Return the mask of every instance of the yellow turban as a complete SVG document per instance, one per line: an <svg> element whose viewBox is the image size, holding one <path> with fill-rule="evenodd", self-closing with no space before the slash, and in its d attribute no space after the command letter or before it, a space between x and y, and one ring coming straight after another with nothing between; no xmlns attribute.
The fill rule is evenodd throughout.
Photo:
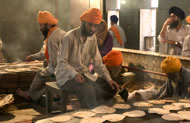
<svg viewBox="0 0 190 123"><path fill-rule="evenodd" d="M170 73L177 72L181 69L182 65L179 59L176 58L171 56L169 56L163 60L161 64L161 68L166 74Z"/></svg>
<svg viewBox="0 0 190 123"><path fill-rule="evenodd" d="M93 8L89 9L81 14L80 19L82 21L84 21L90 23L96 24L100 24L100 23L102 19L102 15L100 10L96 8Z"/></svg>
<svg viewBox="0 0 190 123"><path fill-rule="evenodd" d="M46 11L39 11L38 14L38 20L39 24L46 24L55 25L59 22L58 21L50 12Z"/></svg>
<svg viewBox="0 0 190 123"><path fill-rule="evenodd" d="M186 17L186 22L190 24L190 15Z"/></svg>
<svg viewBox="0 0 190 123"><path fill-rule="evenodd" d="M122 64L123 60L122 53L119 51L111 50L113 51L110 51L107 55L103 57L103 61L106 66L118 66Z"/></svg>

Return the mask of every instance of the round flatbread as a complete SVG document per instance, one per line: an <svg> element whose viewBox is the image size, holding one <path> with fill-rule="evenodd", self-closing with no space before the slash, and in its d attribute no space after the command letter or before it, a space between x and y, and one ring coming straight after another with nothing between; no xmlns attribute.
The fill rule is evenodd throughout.
<svg viewBox="0 0 190 123"><path fill-rule="evenodd" d="M161 99L161 101L164 101L166 103L173 103L177 101L170 99Z"/></svg>
<svg viewBox="0 0 190 123"><path fill-rule="evenodd" d="M133 117L141 117L145 116L146 113L144 111L138 110L135 110L131 111L123 113L124 116Z"/></svg>
<svg viewBox="0 0 190 123"><path fill-rule="evenodd" d="M161 100L150 100L147 102L154 104L165 104L165 101Z"/></svg>
<svg viewBox="0 0 190 123"><path fill-rule="evenodd" d="M179 102L190 103L190 99L180 99Z"/></svg>
<svg viewBox="0 0 190 123"><path fill-rule="evenodd" d="M113 105L113 108L120 109L130 109L131 107L131 105L127 104L117 104Z"/></svg>
<svg viewBox="0 0 190 123"><path fill-rule="evenodd" d="M185 114L190 116L190 111L182 110L184 111L179 111L176 113L181 114Z"/></svg>
<svg viewBox="0 0 190 123"><path fill-rule="evenodd" d="M90 118L85 118L80 121L80 123L100 123L104 122L103 118L99 117L88 117Z"/></svg>
<svg viewBox="0 0 190 123"><path fill-rule="evenodd" d="M179 103L173 103L171 104L177 106L181 107L190 108L190 103L183 103L177 102Z"/></svg>
<svg viewBox="0 0 190 123"><path fill-rule="evenodd" d="M113 113L117 110L116 109L111 107L105 106L100 106L98 107L97 107L91 110L94 112L97 113Z"/></svg>
<svg viewBox="0 0 190 123"><path fill-rule="evenodd" d="M61 116L57 116L50 118L49 119L54 122L65 122L71 120L72 117L67 115L59 115Z"/></svg>
<svg viewBox="0 0 190 123"><path fill-rule="evenodd" d="M182 108L180 106L170 105L164 105L163 108L169 110L180 110Z"/></svg>
<svg viewBox="0 0 190 123"><path fill-rule="evenodd" d="M73 113L74 118L75 117L82 118L91 117L96 115L96 113L88 111L81 111Z"/></svg>
<svg viewBox="0 0 190 123"><path fill-rule="evenodd" d="M181 118L179 114L175 113L170 113L168 114L164 114L162 117L162 119L170 121L176 121L183 120L183 118Z"/></svg>
<svg viewBox="0 0 190 123"><path fill-rule="evenodd" d="M126 117L124 115L118 114L107 114L109 115L105 115L102 117L104 120L105 122L107 120L111 122L117 122L122 120Z"/></svg>
<svg viewBox="0 0 190 123"><path fill-rule="evenodd" d="M160 114L161 115L170 113L170 110L165 109L161 108L149 108L148 111L148 113L153 113Z"/></svg>
<svg viewBox="0 0 190 123"><path fill-rule="evenodd" d="M153 106L153 104L145 102L141 101L143 102L137 102L133 103L134 106L139 107L149 107Z"/></svg>

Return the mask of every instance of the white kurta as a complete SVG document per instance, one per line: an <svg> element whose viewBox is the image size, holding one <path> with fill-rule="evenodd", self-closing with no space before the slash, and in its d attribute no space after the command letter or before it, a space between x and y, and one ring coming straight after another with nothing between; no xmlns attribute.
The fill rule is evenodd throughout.
<svg viewBox="0 0 190 123"><path fill-rule="evenodd" d="M190 35L189 35L185 37L184 42L182 53L182 56L189 57L190 57Z"/></svg>
<svg viewBox="0 0 190 123"><path fill-rule="evenodd" d="M177 31L175 30L177 29L169 29L169 25L167 28L166 33L166 39L161 38L160 34L158 37L158 40L161 42L164 40L170 40L179 42L183 47L184 39L185 37L190 34L190 26L189 26L182 24L181 28ZM182 49L174 45L170 44L164 43L160 43L160 53L174 55L182 55Z"/></svg>
<svg viewBox="0 0 190 123"><path fill-rule="evenodd" d="M105 66L102 62L102 59L98 49L96 36L95 34L89 37L87 37L86 41L83 41L82 39L81 32L81 28L79 27L68 32L63 39L60 46L58 53L58 61L55 73L56 74L56 78L58 85L62 87L68 80L71 80L75 78L75 77L78 73L83 74L90 79L91 79L91 75L90 77L88 66L92 63L94 67L96 72L106 80L108 81L112 79L111 78Z"/></svg>

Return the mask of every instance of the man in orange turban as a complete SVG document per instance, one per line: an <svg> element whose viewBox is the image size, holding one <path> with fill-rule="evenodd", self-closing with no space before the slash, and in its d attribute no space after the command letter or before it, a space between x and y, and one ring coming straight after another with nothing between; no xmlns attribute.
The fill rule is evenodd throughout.
<svg viewBox="0 0 190 123"><path fill-rule="evenodd" d="M117 24L118 21L118 17L116 15L112 15L110 18L111 22L111 29L110 27L109 31L113 39L113 47L127 48L126 47L126 40L127 42L126 38L125 33L122 27Z"/></svg>
<svg viewBox="0 0 190 123"><path fill-rule="evenodd" d="M158 92L156 97L161 98L171 97L182 98L190 98L190 70L183 67L179 59L171 56L169 56L163 60L161 64L161 67L162 71L166 73L168 77L168 81L164 84Z"/></svg>
<svg viewBox="0 0 190 123"><path fill-rule="evenodd" d="M32 99L32 101L37 102L39 102L40 99L45 92L45 82L50 81L55 81L55 73L54 75L56 65L57 63L57 54L59 45L61 42L62 37L65 35L65 31L64 31L58 27L57 26L58 21L50 12L46 11L39 11L38 14L37 19L40 27L40 31L41 31L45 38L44 45L39 53L28 56L24 60L29 62L29 61L45 59L46 58L48 65L41 71L36 73L36 74L30 87L28 91L22 91L21 89L17 89L17 91L16 91L19 96L23 97L28 100Z"/></svg>
<svg viewBox="0 0 190 123"><path fill-rule="evenodd" d="M81 14L80 18L81 22L81 26L70 31L64 37L62 42L65 42L60 46L60 50L58 53L58 63L56 69L56 77L57 83L63 91L70 93L74 93L79 99L81 106L87 108L91 108L106 102L110 99L112 99L114 95L119 88L119 85L115 81L111 79L110 75L106 68L102 62L102 59L98 49L97 38L95 34L97 25L102 21L102 15L100 10L96 8L91 8ZM101 76L96 78L90 73L88 67L91 63L94 67L95 71Z"/></svg>
<svg viewBox="0 0 190 123"><path fill-rule="evenodd" d="M122 67L123 60L122 53L119 51L113 50L109 52L108 53L107 55L103 57L103 61L110 74L112 79L116 81L117 81L118 84L122 86L122 85L126 83L124 81L123 83L122 75L125 71ZM121 93L118 94L124 99L122 100L127 101L128 96L128 92L126 89Z"/></svg>

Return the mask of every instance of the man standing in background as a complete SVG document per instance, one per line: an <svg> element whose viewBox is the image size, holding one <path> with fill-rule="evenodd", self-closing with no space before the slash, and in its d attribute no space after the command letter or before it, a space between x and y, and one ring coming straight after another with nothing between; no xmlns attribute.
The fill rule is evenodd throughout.
<svg viewBox="0 0 190 123"><path fill-rule="evenodd" d="M169 16L164 23L159 36L158 35L158 39L163 46L161 44L160 52L163 53L173 55L182 55L182 50L184 39L186 36L190 34L190 27L183 24L182 25L182 21L185 17L185 14L183 10L179 8L174 6L169 9Z"/></svg>
<svg viewBox="0 0 190 123"><path fill-rule="evenodd" d="M39 102L39 101L41 97L45 92L45 82L50 81L55 81L55 75L54 75L56 64L57 66L57 56L58 48L62 38L65 34L65 31L64 31L57 27L58 20L49 12L47 11L39 11L38 16L38 21L40 26L40 30L44 36L46 40L45 41L45 49L44 54L47 60L48 64L47 68L46 66L42 71L36 73L36 74L30 87L28 91L22 91L21 89L17 89L17 91L16 91L19 96L23 97L28 100L32 99L35 102Z"/></svg>
<svg viewBox="0 0 190 123"><path fill-rule="evenodd" d="M118 18L116 15L112 15L110 18L111 22L111 29L110 27L109 31L113 39L113 47L127 48L126 47L126 37L123 29L118 24L117 26Z"/></svg>

